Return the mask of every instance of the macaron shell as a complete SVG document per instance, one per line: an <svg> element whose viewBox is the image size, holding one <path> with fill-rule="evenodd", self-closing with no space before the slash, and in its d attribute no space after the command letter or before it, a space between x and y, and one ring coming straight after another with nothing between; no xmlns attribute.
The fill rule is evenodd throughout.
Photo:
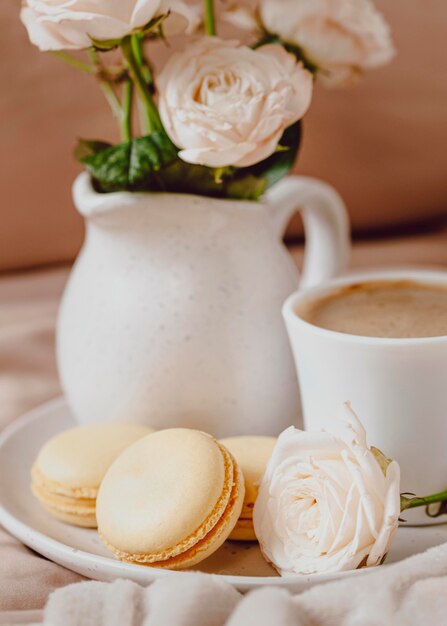
<svg viewBox="0 0 447 626"><path fill-rule="evenodd" d="M54 495L48 492L36 485L32 485L32 490L34 494L42 503L54 508L67 512L91 514L95 514L95 499L81 498L71 498L67 496Z"/></svg>
<svg viewBox="0 0 447 626"><path fill-rule="evenodd" d="M197 545L192 548L187 554L183 554L181 559L176 561L164 564L157 564L158 567L163 567L171 569L182 569L192 567L201 562L218 550L229 537L236 524L241 512L244 496L244 480L243 475L239 467L235 463L235 468L233 489L229 504L221 519L213 530Z"/></svg>
<svg viewBox="0 0 447 626"><path fill-rule="evenodd" d="M43 507L55 517L61 520L75 525L92 528L96 528L95 500L91 499L71 498L66 496L54 495L46 491L38 485L32 484L31 488L33 493Z"/></svg>
<svg viewBox="0 0 447 626"><path fill-rule="evenodd" d="M233 483L233 462L230 454L210 436L202 432L186 429L169 429L157 432L138 441L125 450L111 466L106 474L100 488L97 501L97 515L99 531L104 542L122 559L148 563L170 559L188 550L205 536L214 527L229 504Z"/></svg>
<svg viewBox="0 0 447 626"><path fill-rule="evenodd" d="M73 495L80 497L96 497L98 488L108 468L118 455L127 447L138 439L152 432L153 430L139 425L122 422L102 422L65 431L50 439L42 448L35 461L35 465L53 492L68 496Z"/></svg>
<svg viewBox="0 0 447 626"><path fill-rule="evenodd" d="M62 512L49 506L42 504L43 508L55 518L65 523L76 526L84 528L96 529L97 525L96 518L95 514L85 515L81 515L73 513Z"/></svg>
<svg viewBox="0 0 447 626"><path fill-rule="evenodd" d="M254 529L253 522L252 520L243 520L239 519L235 527L231 533L229 537L230 540L239 541L256 541L257 539Z"/></svg>
<svg viewBox="0 0 447 626"><path fill-rule="evenodd" d="M225 542L238 520L242 507L244 496L244 480L242 472L232 457L233 471L232 473L233 477L230 498L224 511L214 527L201 539L187 550L178 554L173 557L153 562L148 562L147 557L141 554L125 554L117 552L112 546L108 545L119 559L129 562L137 563L142 565L174 570L178 570L192 567L205 559L212 554Z"/></svg>
<svg viewBox="0 0 447 626"><path fill-rule="evenodd" d="M230 452L234 457L241 468L247 485L245 500L246 502L255 500L257 495L258 484L264 473L266 466L275 446L277 439L273 437L261 436L236 436L219 440ZM254 500L251 494L255 495Z"/></svg>
<svg viewBox="0 0 447 626"><path fill-rule="evenodd" d="M48 505L42 502L42 507L55 518L63 522L73 525L81 527L94 529L97 527L96 516L95 514L86 514L72 513L61 511L58 509Z"/></svg>
<svg viewBox="0 0 447 626"><path fill-rule="evenodd" d="M260 482L277 440L273 437L259 436L237 436L220 440L220 441L232 454L242 469L245 481L245 496L240 518L237 523L229 538L232 540L256 540L256 537L253 526L253 510L257 497Z"/></svg>
<svg viewBox="0 0 447 626"><path fill-rule="evenodd" d="M153 431L140 425L117 422L106 422L68 430L53 437L41 449L31 471L32 482L31 486L33 493L46 510L60 520L79 526L96 528L96 498L101 480L112 461L131 443Z"/></svg>

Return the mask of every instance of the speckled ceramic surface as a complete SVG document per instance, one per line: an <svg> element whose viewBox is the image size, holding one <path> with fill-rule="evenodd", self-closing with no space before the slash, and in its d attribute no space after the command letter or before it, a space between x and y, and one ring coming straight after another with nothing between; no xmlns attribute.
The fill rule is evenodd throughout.
<svg viewBox="0 0 447 626"><path fill-rule="evenodd" d="M48 558L91 579L106 580L123 577L145 584L161 576L181 576L182 572L174 572L117 562L103 545L94 530L72 527L56 520L42 510L30 491L29 471L39 448L49 437L72 426L74 422L63 400L57 399L38 408L17 421L0 435L0 523L22 542ZM299 591L321 582L347 576L367 575L370 570L360 570L338 574L280 578L262 557L256 543L226 542L223 547L197 567L200 571L218 574L243 592L262 585L281 585L293 591ZM447 524L437 526L400 528L387 562L398 561L406 557L447 541Z"/></svg>
<svg viewBox="0 0 447 626"><path fill-rule="evenodd" d="M288 177L269 190L262 202L237 201L168 193L145 194L124 192L97 194L91 187L90 177L84 173L76 180L73 192L76 206L86 220L87 236L81 253L71 273L61 304L57 330L58 369L64 391L76 419L82 424L109 419L138 421L155 428L186 427L206 431L218 438L240 434L278 435L289 423L297 423L300 413L296 374L281 312L283 302L297 287L320 283L344 270L349 252L348 217L338 193L325 183L305 177ZM301 209L309 241L301 278L281 239L290 215Z"/></svg>

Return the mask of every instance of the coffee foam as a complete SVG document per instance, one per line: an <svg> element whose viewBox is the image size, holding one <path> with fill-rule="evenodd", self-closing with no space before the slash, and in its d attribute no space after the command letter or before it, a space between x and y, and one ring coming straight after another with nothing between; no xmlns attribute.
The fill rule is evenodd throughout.
<svg viewBox="0 0 447 626"><path fill-rule="evenodd" d="M409 280L382 280L360 282L340 288L327 295L301 305L297 311L300 317L313 325L330 330L353 335L386 338L417 338L447 336L447 289L443 287Z"/></svg>

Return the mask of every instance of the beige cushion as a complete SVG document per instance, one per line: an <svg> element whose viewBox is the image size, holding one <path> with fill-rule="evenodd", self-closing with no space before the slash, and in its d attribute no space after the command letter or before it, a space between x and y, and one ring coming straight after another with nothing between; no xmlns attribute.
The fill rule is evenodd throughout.
<svg viewBox="0 0 447 626"><path fill-rule="evenodd" d="M445 52L445 33L447 29L447 5L444 0L430 0L429 9L418 0L380 0L379 4L393 25L399 55L390 67L371 73L360 85L345 91L316 90L313 107L306 121L303 147L296 172L320 177L335 185L346 199L355 229L367 229L426 219L447 212L447 79L447 56ZM0 55L5 61L0 67L1 92L2 148L0 155L1 189L0 269L20 267L71 259L80 246L83 231L82 222L72 207L70 196L71 182L79 169L71 155L76 137L116 139L114 123L92 78L78 73L50 55L40 53L28 43L26 32L18 20L19 4L18 0L4 0L0 5ZM292 233L299 233L302 225L296 220Z"/></svg>

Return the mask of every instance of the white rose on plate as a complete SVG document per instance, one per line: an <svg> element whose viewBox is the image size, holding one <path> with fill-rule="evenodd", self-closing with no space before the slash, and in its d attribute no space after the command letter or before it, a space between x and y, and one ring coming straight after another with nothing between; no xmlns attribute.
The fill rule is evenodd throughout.
<svg viewBox="0 0 447 626"><path fill-rule="evenodd" d="M260 7L261 18L267 30L271 33L279 35L284 41L300 48L308 60L319 68L319 76L331 84L336 85L348 82L363 71L381 66L388 63L394 55L394 49L388 24L375 7L371 0L262 0Z"/></svg>
<svg viewBox="0 0 447 626"><path fill-rule="evenodd" d="M31 42L44 51L71 49L84 49L91 46L91 38L101 41L120 39L149 23L153 18L170 12L164 24L165 31L171 34L193 29L197 25L198 15L196 8L188 5L181 0L87 0L22 0L21 19L27 29Z"/></svg>
<svg viewBox="0 0 447 626"><path fill-rule="evenodd" d="M266 159L277 149L278 143L286 128L302 118L310 105L313 87L311 74L290 54L281 45L267 45L254 50L233 41L223 41L215 37L205 37L170 58L158 78L159 102L159 112L166 131L174 143L180 148L179 157L187 162L216 168L230 166L246 167Z"/></svg>
<svg viewBox="0 0 447 626"><path fill-rule="evenodd" d="M378 565L387 553L397 528L400 511L400 468L395 461L384 463L385 457L367 447L365 431L347 402L339 419L334 421L333 432L307 432L290 427L280 435L262 481L254 510L254 526L263 554L282 575L325 573Z"/></svg>

